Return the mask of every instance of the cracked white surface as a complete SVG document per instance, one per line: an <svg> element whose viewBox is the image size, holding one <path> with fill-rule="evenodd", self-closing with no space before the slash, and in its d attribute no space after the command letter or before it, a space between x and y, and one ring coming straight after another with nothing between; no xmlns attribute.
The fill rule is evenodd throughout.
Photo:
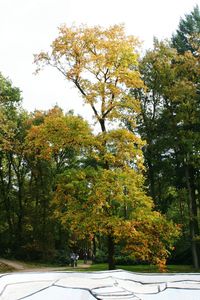
<svg viewBox="0 0 200 300"><path fill-rule="evenodd" d="M123 300L127 299L140 300L194 300L200 300L200 274L143 274L128 272L120 270L110 271L85 273L67 272L35 273L18 273L4 274L0 276L0 300L20 300L24 299L31 300L56 300L54 299L64 300L68 299L73 300L93 300L97 299L102 300Z"/></svg>

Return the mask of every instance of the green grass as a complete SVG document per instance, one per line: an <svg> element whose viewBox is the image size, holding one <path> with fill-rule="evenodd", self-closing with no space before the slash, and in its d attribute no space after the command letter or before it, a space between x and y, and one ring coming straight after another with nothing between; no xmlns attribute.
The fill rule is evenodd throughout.
<svg viewBox="0 0 200 300"><path fill-rule="evenodd" d="M116 269L121 269L133 272L146 273L160 273L160 271L156 266L152 265L134 265L126 266L122 265L118 265L117 264ZM200 272L200 268L199 270L195 270L192 266L188 265L168 265L167 268L167 272L170 273L193 273ZM75 268L72 269L75 271L85 271L89 272L96 271L103 271L108 270L108 265L104 263L101 264L92 264L89 268L85 269L80 269L79 267Z"/></svg>
<svg viewBox="0 0 200 300"><path fill-rule="evenodd" d="M200 269L196 270L192 267L194 266L188 265L169 265L168 267L167 265L168 272L175 273L173 272L184 273L198 273L196 272L200 273Z"/></svg>
<svg viewBox="0 0 200 300"><path fill-rule="evenodd" d="M157 266L153 265L118 265L117 264L116 269L128 270L127 271L142 273L160 273L160 271ZM79 260L78 262L78 266L74 268L69 266L65 266L67 267L63 269L67 271L83 272L104 271L108 270L108 264L104 263L94 264L90 264L89 262L89 267L87 268L80 267L81 264L83 264L83 260ZM195 273L199 272L200 274L200 268L199 270L195 270L191 265L168 265L167 268L167 272L170 273ZM60 266L54 264L48 263L28 263L28 265L37 268L48 267L59 268Z"/></svg>
<svg viewBox="0 0 200 300"><path fill-rule="evenodd" d="M119 266L117 267L128 271L137 272L144 272L149 273L147 272L156 273L160 273L160 271L157 266L153 265L135 265L131 266ZM168 265L166 269L166 272L171 273L185 273L200 272L200 268L199 270L195 270L192 266L188 265Z"/></svg>
<svg viewBox="0 0 200 300"><path fill-rule="evenodd" d="M88 267L84 267L82 259L78 261L78 266L74 268L67 265L66 266L62 266L62 271L84 272L103 271L104 271L108 270L108 264L104 263L98 264L91 264L91 262L88 262ZM160 272L158 268L156 266L152 265L131 265L127 266L123 265L118 265L117 264L116 269L121 269L133 272L144 273L158 273ZM23 264L26 270L27 269L35 269L35 267L38 271L40 268L52 268L52 270L61 270L60 265L52 263L35 262L31 262L19 261L19 263ZM191 265L168 265L167 268L167 272L170 273L194 273L199 272L200 274L200 268L199 270L195 270ZM0 263L0 273L5 273L15 271L14 269L2 263Z"/></svg>

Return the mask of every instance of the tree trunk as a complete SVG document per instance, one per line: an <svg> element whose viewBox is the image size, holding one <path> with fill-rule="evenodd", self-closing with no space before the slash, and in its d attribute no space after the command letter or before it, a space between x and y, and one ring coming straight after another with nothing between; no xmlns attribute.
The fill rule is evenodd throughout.
<svg viewBox="0 0 200 300"><path fill-rule="evenodd" d="M92 260L95 261L96 255L96 241L95 234L92 240Z"/></svg>
<svg viewBox="0 0 200 300"><path fill-rule="evenodd" d="M21 251L22 242L23 234L23 219L24 215L23 200L22 202L23 196L23 190L22 192L23 186L23 180L20 179L20 175L18 173L18 215L17 213L18 219L17 226L17 230L16 234L17 240L16 245L17 243L17 251Z"/></svg>
<svg viewBox="0 0 200 300"><path fill-rule="evenodd" d="M150 194L154 201L155 201L156 197L155 188L155 179L154 168L151 161L152 154L150 150L147 151L150 152L146 155L149 156L145 159L147 159L148 171L149 184L150 188Z"/></svg>
<svg viewBox="0 0 200 300"><path fill-rule="evenodd" d="M115 257L114 259L115 249L114 238L112 234L113 233L110 233L107 238L108 254L108 264L109 270L114 270L115 268ZM106 132L105 119L103 118L102 117L99 121L101 128L101 129L104 134ZM109 170L109 165L107 161L105 161L105 169ZM106 143L105 141L105 145L106 147Z"/></svg>
<svg viewBox="0 0 200 300"><path fill-rule="evenodd" d="M193 196L190 180L189 168L188 165L186 165L185 170L187 187L188 189L188 201L189 207L190 225L189 223L190 228L191 246L193 261L194 268L197 269L199 268L198 249L197 243L195 239L197 232L196 232L198 228L197 227L197 222L196 207L197 207L195 199Z"/></svg>
<svg viewBox="0 0 200 300"><path fill-rule="evenodd" d="M195 170L193 166L190 166L189 171L189 175L191 189L192 201L192 210L193 214L194 228L194 233L195 237L198 236L199 236L200 232L198 220L198 202L196 192L196 185ZM199 241L196 241L197 248L198 264L200 267L200 252Z"/></svg>
<svg viewBox="0 0 200 300"><path fill-rule="evenodd" d="M101 126L101 130L102 132L106 132L105 121L105 119L103 118L99 120L100 126Z"/></svg>
<svg viewBox="0 0 200 300"><path fill-rule="evenodd" d="M112 234L109 234L108 237L108 262L109 270L114 270L115 268L115 260L114 256L115 252L115 248L114 239Z"/></svg>
<svg viewBox="0 0 200 300"><path fill-rule="evenodd" d="M13 241L14 232L12 215L12 211L10 198L11 192L11 164L12 163L8 162L8 173L6 174L3 173L3 167L1 163L0 166L0 180L1 196L3 201L1 202L4 204L5 210L6 221L8 225L9 237L9 246L12 250L13 246ZM3 179L7 176L8 178L8 182L7 182Z"/></svg>

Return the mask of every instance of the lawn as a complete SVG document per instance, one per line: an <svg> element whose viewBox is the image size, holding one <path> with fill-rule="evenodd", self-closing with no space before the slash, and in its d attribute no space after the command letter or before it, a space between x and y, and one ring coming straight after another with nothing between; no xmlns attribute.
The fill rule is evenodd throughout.
<svg viewBox="0 0 200 300"><path fill-rule="evenodd" d="M118 265L117 264L116 269L121 269L133 272L150 273L158 273L160 272L158 268L156 266L152 265L131 265L127 266L123 265ZM200 268L199 270L195 270L191 265L168 265L167 268L167 272L170 273L185 273L200 272ZM78 268L80 267L74 268L74 270L81 271L103 271L108 270L108 265L104 263L100 264L91 264L89 268L85 269Z"/></svg>
<svg viewBox="0 0 200 300"><path fill-rule="evenodd" d="M46 268L46 271L66 271L83 272L104 271L108 270L108 264L104 263L97 264L93 264L90 262L88 262L88 265L83 264L83 260L79 260L78 262L78 266L74 268L67 265L62 267L59 265L51 263L28 262L15 261L18 263L24 266L25 270L31 269L32 270L37 269L37 271L42 271L42 269ZM154 265L118 265L117 264L116 269L121 269L133 272L144 273L158 273L160 272L158 268ZM200 274L200 268L199 270L195 270L191 265L168 265L167 268L167 272L170 273L193 273L199 272ZM12 268L12 264L11 266L9 266L4 263L0 262L0 273L6 273L10 272L17 271L16 269Z"/></svg>

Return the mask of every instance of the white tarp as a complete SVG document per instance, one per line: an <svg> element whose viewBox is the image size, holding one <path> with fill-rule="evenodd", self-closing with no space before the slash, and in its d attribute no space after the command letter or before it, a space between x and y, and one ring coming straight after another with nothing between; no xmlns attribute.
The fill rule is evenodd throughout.
<svg viewBox="0 0 200 300"><path fill-rule="evenodd" d="M54 299L64 300L68 299L73 300L93 300L97 299L102 300L124 300L128 299L139 300L184 300L200 300L200 274L144 274L128 272L120 270L115 271L93 272L82 273L74 272L61 272L39 273L13 273L0 275L0 300L20 300L24 299L29 300L56 300Z"/></svg>

